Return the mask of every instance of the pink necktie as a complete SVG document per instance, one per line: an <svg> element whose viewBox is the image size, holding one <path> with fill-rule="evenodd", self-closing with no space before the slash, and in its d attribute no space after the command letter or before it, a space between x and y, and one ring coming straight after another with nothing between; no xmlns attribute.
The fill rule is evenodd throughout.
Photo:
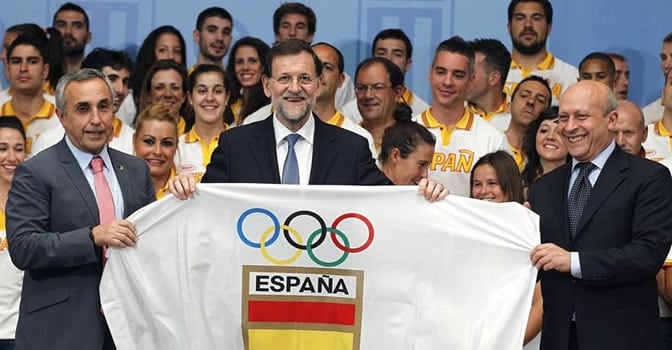
<svg viewBox="0 0 672 350"><path fill-rule="evenodd" d="M115 214L114 203L111 191L103 172L103 161L101 157L97 156L92 158L90 164L93 174L98 208L99 210L99 223L102 224L107 223L115 219ZM105 263L106 247L104 245L103 250L103 266Z"/></svg>

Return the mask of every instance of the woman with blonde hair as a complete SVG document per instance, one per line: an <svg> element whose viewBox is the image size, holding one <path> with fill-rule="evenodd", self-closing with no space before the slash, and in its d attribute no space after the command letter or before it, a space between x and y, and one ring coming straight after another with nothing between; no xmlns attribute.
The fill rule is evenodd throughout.
<svg viewBox="0 0 672 350"><path fill-rule="evenodd" d="M138 115L135 126L135 133L133 139L135 154L138 158L144 159L149 168L157 199L161 199L168 192L168 181L175 176L174 156L177 150L178 142L178 137L177 122L173 117L169 109L160 104L155 104L144 110Z"/></svg>

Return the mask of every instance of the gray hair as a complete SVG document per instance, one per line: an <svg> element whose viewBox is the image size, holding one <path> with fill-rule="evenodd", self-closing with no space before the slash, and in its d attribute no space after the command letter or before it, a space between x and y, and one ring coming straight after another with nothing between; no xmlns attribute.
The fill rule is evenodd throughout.
<svg viewBox="0 0 672 350"><path fill-rule="evenodd" d="M55 100L57 109L61 111L65 111L65 97L64 95L66 87L72 82L79 82L98 78L104 81L109 91L110 91L111 99L114 100L114 92L109 80L105 74L98 70L89 68L83 68L78 70L67 73L60 78L56 87L55 94Z"/></svg>

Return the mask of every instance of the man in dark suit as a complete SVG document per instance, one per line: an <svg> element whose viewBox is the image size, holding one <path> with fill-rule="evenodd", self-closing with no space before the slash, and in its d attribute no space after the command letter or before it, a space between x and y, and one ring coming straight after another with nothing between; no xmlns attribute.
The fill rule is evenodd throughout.
<svg viewBox="0 0 672 350"><path fill-rule="evenodd" d="M368 148L366 140L360 136L335 126L328 125L313 115L312 111L321 88L319 82L322 72L321 61L307 44L297 39L289 39L277 42L269 52L262 82L266 95L270 96L275 113L262 121L234 128L221 134L218 146L201 182L277 183L355 185L378 185L391 183L377 167ZM195 191L193 177L182 176L169 183L172 193L179 198L184 199ZM445 197L447 190L432 181L422 180L419 190L427 199L432 200Z"/></svg>
<svg viewBox="0 0 672 350"><path fill-rule="evenodd" d="M672 220L672 181L669 171L659 164L625 153L616 146L609 131L617 121L616 96L605 84L592 81L580 81L568 89L560 100L559 127L561 136L568 148L572 161L538 180L531 189L529 199L532 209L540 215L541 244L531 251L531 262L539 268L544 300L544 312L541 349L657 349L659 329L656 276L670 247Z"/></svg>
<svg viewBox="0 0 672 350"><path fill-rule="evenodd" d="M103 265L104 247L133 247L137 238L134 225L121 219L154 200L154 192L147 165L139 159L106 147L112 133L113 107L113 93L109 82L101 72L91 69L83 69L69 73L62 77L56 89L57 114L67 134L61 142L41 152L17 168L7 204L7 233L11 257L14 264L25 272L16 337L16 349L114 349L100 304L99 286Z"/></svg>

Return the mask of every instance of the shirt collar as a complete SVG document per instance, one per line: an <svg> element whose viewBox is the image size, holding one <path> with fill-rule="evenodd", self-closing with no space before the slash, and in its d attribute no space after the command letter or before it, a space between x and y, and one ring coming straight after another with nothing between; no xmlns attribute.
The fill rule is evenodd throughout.
<svg viewBox="0 0 672 350"><path fill-rule="evenodd" d="M553 55L549 52L547 52L547 54L545 58L535 67L524 67L516 62L512 59L511 63L510 68L527 69L532 70L537 69L542 70L546 70L550 69L554 67L554 62L555 60Z"/></svg>
<svg viewBox="0 0 672 350"><path fill-rule="evenodd" d="M615 142L612 140L609 145L592 160L590 162L594 164L598 169L602 170L605 164L609 157L615 149ZM572 159L572 169L574 170L579 161L573 158Z"/></svg>
<svg viewBox="0 0 672 350"><path fill-rule="evenodd" d="M66 144L75 158L82 171L89 167L89 164L92 158L96 156L100 156L103 160L105 168L111 171L111 159L109 155L107 145L104 146L102 151L98 154L91 154L83 151L76 147L71 141L67 135L65 137Z"/></svg>
<svg viewBox="0 0 672 350"><path fill-rule="evenodd" d="M273 124L275 136L276 147L278 147L281 143L286 142L285 137L290 134L295 133L301 135L303 139L312 145L313 143L315 127L315 122L314 118L311 114L308 118L307 122L297 131L293 132L284 126L278 119L275 112L273 115Z"/></svg>

